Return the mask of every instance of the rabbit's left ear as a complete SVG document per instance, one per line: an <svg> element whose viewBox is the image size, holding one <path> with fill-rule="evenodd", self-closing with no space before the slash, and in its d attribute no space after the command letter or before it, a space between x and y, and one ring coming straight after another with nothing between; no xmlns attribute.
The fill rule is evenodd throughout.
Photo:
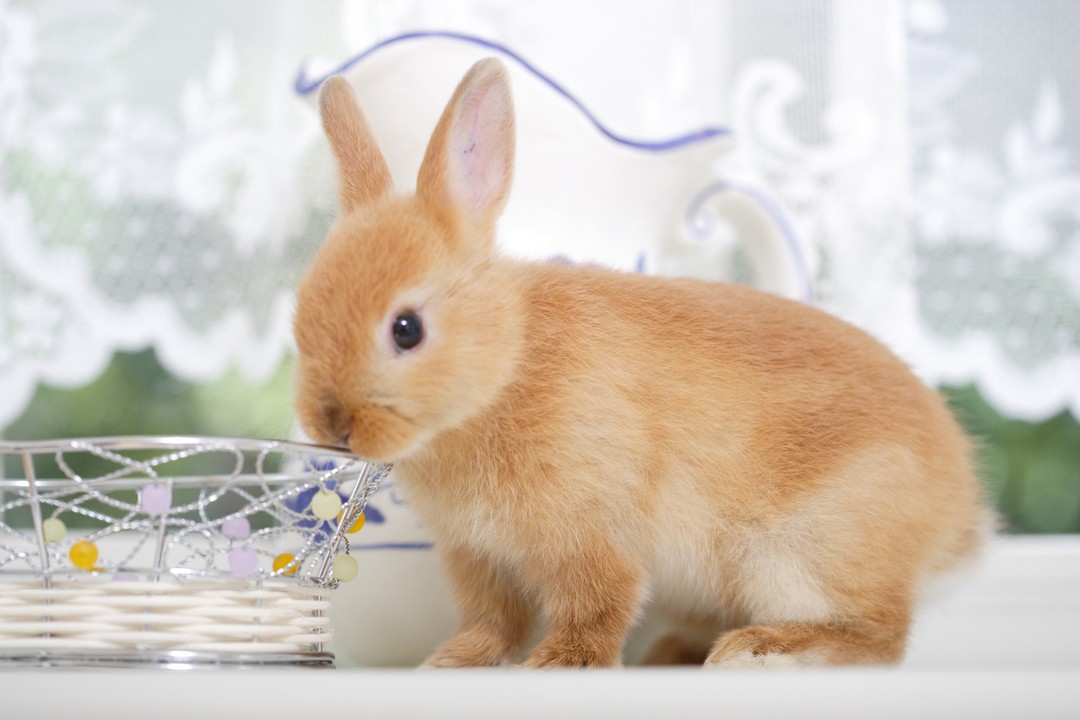
<svg viewBox="0 0 1080 720"><path fill-rule="evenodd" d="M342 211L346 213L369 205L392 190L392 181L389 169L349 83L342 76L332 76L325 81L320 93L320 112L324 130L338 163L340 203Z"/></svg>
<svg viewBox="0 0 1080 720"><path fill-rule="evenodd" d="M456 210L470 219L486 242L493 237L495 224L509 195L514 163L514 114L508 77L502 63L491 57L475 64L461 81L443 113L430 141L418 176L417 195Z"/></svg>

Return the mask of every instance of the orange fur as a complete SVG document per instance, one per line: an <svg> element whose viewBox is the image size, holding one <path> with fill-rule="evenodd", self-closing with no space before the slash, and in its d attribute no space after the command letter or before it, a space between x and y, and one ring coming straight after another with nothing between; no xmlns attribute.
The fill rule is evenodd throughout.
<svg viewBox="0 0 1080 720"><path fill-rule="evenodd" d="M437 542L461 613L462 628L428 659L435 666L494 665L518 660L536 613L548 619L548 633L525 661L531 667L617 665L625 636L648 603L720 636L669 638L650 656L657 661L707 657L708 664L728 665L778 657L798 664L892 662L900 659L920 581L974 553L986 518L966 439L938 396L920 383L896 357L863 332L818 310L750 289L700 281L637 276L591 268L522 263L497 256L492 239L494 220L508 195L514 123L505 73L495 60L479 62L461 82L432 137L414 196L394 196L369 158L378 153L352 96L338 82L322 98L324 125L341 163L344 213L300 287L295 326L299 355L297 409L306 430L319 441L347 444L362 457L395 462L399 480ZM427 332L421 346L403 354L393 348L388 325L401 310L417 310Z"/></svg>

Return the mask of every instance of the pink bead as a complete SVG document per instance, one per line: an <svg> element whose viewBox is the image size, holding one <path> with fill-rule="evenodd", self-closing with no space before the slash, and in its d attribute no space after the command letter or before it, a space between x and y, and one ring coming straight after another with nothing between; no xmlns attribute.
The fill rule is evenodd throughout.
<svg viewBox="0 0 1080 720"><path fill-rule="evenodd" d="M171 507L172 501L172 493L169 487L160 483L153 483L144 486L141 491L140 496L142 510L149 515L154 516L162 515L168 512Z"/></svg>
<svg viewBox="0 0 1080 720"><path fill-rule="evenodd" d="M258 556L254 549L246 547L240 547L230 550L227 556L230 570L234 575L241 576L251 575L256 569L258 565Z"/></svg>
<svg viewBox="0 0 1080 720"><path fill-rule="evenodd" d="M238 517L232 517L222 523L221 528L221 533L226 537L232 539L239 540L247 538L251 532L251 528L250 523L247 517L240 516Z"/></svg>

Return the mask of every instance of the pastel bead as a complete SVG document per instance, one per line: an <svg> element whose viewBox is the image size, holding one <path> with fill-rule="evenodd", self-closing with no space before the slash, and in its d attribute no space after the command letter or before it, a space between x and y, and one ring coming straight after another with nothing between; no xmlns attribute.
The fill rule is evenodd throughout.
<svg viewBox="0 0 1080 720"><path fill-rule="evenodd" d="M56 543L62 542L66 534L66 526L63 521L58 518L46 518L42 524L42 528L44 537L47 542Z"/></svg>
<svg viewBox="0 0 1080 720"><path fill-rule="evenodd" d="M228 552L227 557L230 570L234 575L241 576L246 576L252 574L256 569L258 565L258 555L254 549L247 547L238 547L233 549Z"/></svg>
<svg viewBox="0 0 1080 720"><path fill-rule="evenodd" d="M332 574L334 579L343 582L348 582L354 579L358 573L358 564L355 558L350 555L338 555L334 558Z"/></svg>
<svg viewBox="0 0 1080 720"><path fill-rule="evenodd" d="M353 534L359 532L363 528L366 521L365 515L361 513L356 520L352 525L347 531L348 534Z"/></svg>
<svg viewBox="0 0 1080 720"><path fill-rule="evenodd" d="M140 493L140 501L142 510L149 515L154 516L164 515L171 508L172 500L172 493L170 488L166 485L159 483L151 483L143 487Z"/></svg>
<svg viewBox="0 0 1080 720"><path fill-rule="evenodd" d="M351 527L347 530L347 534L353 534L360 531L363 527L366 521L365 516L362 512L353 523ZM344 510L338 514L337 521L340 524L343 518Z"/></svg>
<svg viewBox="0 0 1080 720"><path fill-rule="evenodd" d="M340 497L335 491L324 490L315 494L312 498L310 505L311 512L317 518L323 520L329 520L335 518L341 510L342 505L342 501Z"/></svg>
<svg viewBox="0 0 1080 720"><path fill-rule="evenodd" d="M70 549L69 556L73 566L83 570L92 570L94 567L99 555L99 551L95 544L89 541L81 540L74 543Z"/></svg>
<svg viewBox="0 0 1080 720"><path fill-rule="evenodd" d="M295 575L298 569L298 564L294 564L290 567L286 567L295 560L295 556L289 553L282 553L275 557L272 564L273 571L288 575Z"/></svg>
<svg viewBox="0 0 1080 720"><path fill-rule="evenodd" d="M251 532L251 527L250 522L247 517L241 516L230 518L222 523L221 528L221 532L225 537L236 540L241 540L247 538Z"/></svg>

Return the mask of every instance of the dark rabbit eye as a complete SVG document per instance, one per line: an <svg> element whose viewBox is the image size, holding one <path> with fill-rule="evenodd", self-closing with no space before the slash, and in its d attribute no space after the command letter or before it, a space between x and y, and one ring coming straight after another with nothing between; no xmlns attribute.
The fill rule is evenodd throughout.
<svg viewBox="0 0 1080 720"><path fill-rule="evenodd" d="M405 351L413 349L422 341L424 333L420 317L414 311L405 311L396 316L392 324L392 335L395 345L401 350Z"/></svg>

